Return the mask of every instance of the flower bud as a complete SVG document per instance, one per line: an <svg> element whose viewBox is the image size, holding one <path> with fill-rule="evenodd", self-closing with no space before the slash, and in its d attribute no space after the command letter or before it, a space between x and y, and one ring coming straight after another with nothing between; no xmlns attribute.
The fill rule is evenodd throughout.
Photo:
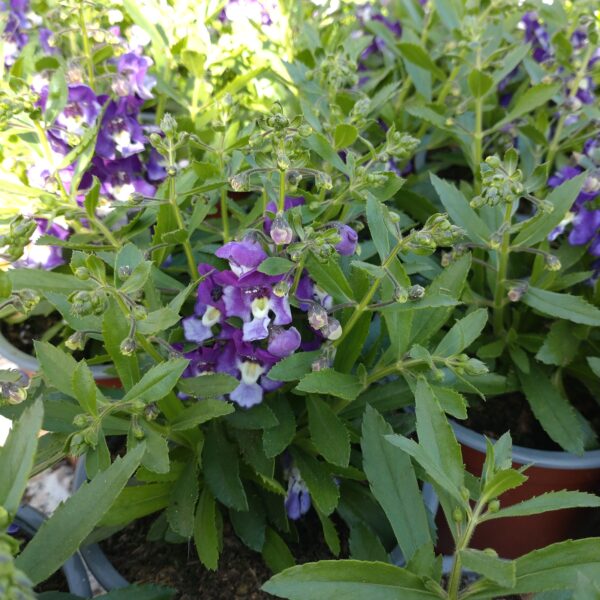
<svg viewBox="0 0 600 600"><path fill-rule="evenodd" d="M80 267L76 268L74 273L75 277L81 280L88 280L90 277L90 273L88 269L84 267Z"/></svg>
<svg viewBox="0 0 600 600"><path fill-rule="evenodd" d="M132 310L133 317L137 320L143 320L147 318L148 314L148 313L145 307L141 305L135 305Z"/></svg>
<svg viewBox="0 0 600 600"><path fill-rule="evenodd" d="M177 167L174 165L168 165L166 169L166 173L168 177L174 177L177 173Z"/></svg>
<svg viewBox="0 0 600 600"><path fill-rule="evenodd" d="M293 231L286 218L284 213L280 211L276 215L272 223L270 231L270 236L276 245L286 245L290 244L293 238Z"/></svg>
<svg viewBox="0 0 600 600"><path fill-rule="evenodd" d="M83 413L76 415L73 420L73 424L77 427L80 428L84 427L88 425L89 419L88 415Z"/></svg>
<svg viewBox="0 0 600 600"><path fill-rule="evenodd" d="M462 522L464 517L463 512L460 507L456 507L453 511L452 516L453 520L457 523L461 523Z"/></svg>
<svg viewBox="0 0 600 600"><path fill-rule="evenodd" d="M86 335L82 332L75 332L65 340L65 346L73 351L79 350L83 350L85 346L86 340Z"/></svg>
<svg viewBox="0 0 600 600"><path fill-rule="evenodd" d="M425 288L419 285L412 285L408 290L408 299L412 301L418 300L423 298L426 292Z"/></svg>
<svg viewBox="0 0 600 600"><path fill-rule="evenodd" d="M402 303L406 303L409 298L409 293L407 289L402 286L398 285L394 288L393 294L393 298L395 302Z"/></svg>
<svg viewBox="0 0 600 600"><path fill-rule="evenodd" d="M498 499L493 499L495 500L490 501L488 505L488 512L495 513L496 511L497 513L500 508L500 503Z"/></svg>
<svg viewBox="0 0 600 600"><path fill-rule="evenodd" d="M2 506L0 506L0 530L7 529L11 522L10 516L7 510Z"/></svg>
<svg viewBox="0 0 600 600"><path fill-rule="evenodd" d="M135 352L137 348L136 340L131 337L127 337L121 342L120 347L120 353L124 356L132 356Z"/></svg>
<svg viewBox="0 0 600 600"><path fill-rule="evenodd" d="M308 310L308 320L311 327L316 330L320 330L327 324L328 320L328 316L326 311L320 304L312 302Z"/></svg>
<svg viewBox="0 0 600 600"><path fill-rule="evenodd" d="M291 286L287 280L283 279L275 284L273 288L273 293L278 297L283 297L287 296L290 290Z"/></svg>
<svg viewBox="0 0 600 600"><path fill-rule="evenodd" d="M153 421L157 418L159 414L159 410L155 403L154 405L154 403L147 405L144 409L144 415L145 419L149 421Z"/></svg>
<svg viewBox="0 0 600 600"><path fill-rule="evenodd" d="M131 266L127 265L123 265L119 267L118 268L117 273L119 280L124 281L126 281L130 276L132 272Z"/></svg>
<svg viewBox="0 0 600 600"><path fill-rule="evenodd" d="M321 332L328 340L333 341L339 339L342 335L343 331L342 327L340 323L337 319L333 318L328 318L327 323L321 328Z"/></svg>
<svg viewBox="0 0 600 600"><path fill-rule="evenodd" d="M75 315L84 316L91 314L93 312L92 297L91 293L87 291L82 290L75 293L71 298L71 310Z"/></svg>
<svg viewBox="0 0 600 600"><path fill-rule="evenodd" d="M27 390L18 383L11 382L0 383L0 399L3 399L8 405L19 405L27 399Z"/></svg>
<svg viewBox="0 0 600 600"><path fill-rule="evenodd" d="M321 355L319 358L312 362L311 366L311 370L314 372L320 371L326 369L330 367L330 362L325 355Z"/></svg>
<svg viewBox="0 0 600 600"><path fill-rule="evenodd" d="M160 123L160 127L164 133L168 136L172 136L177 130L177 123L170 113L165 113Z"/></svg>
<svg viewBox="0 0 600 600"><path fill-rule="evenodd" d="M156 148L157 147L161 145L163 140L161 136L157 133L151 133L148 137L148 139L151 145Z"/></svg>
<svg viewBox="0 0 600 600"><path fill-rule="evenodd" d="M561 262L558 257L553 255L547 254L545 256L545 268L550 271L557 271L561 269Z"/></svg>

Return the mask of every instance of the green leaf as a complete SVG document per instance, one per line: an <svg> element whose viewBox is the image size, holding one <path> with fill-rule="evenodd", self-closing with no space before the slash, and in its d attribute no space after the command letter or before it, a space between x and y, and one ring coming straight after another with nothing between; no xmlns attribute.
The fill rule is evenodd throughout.
<svg viewBox="0 0 600 600"><path fill-rule="evenodd" d="M311 255L306 262L306 266L311 276L322 289L330 294L337 300L341 302L350 302L354 297L354 293L343 272L337 262L332 258L327 263L322 263Z"/></svg>
<svg viewBox="0 0 600 600"><path fill-rule="evenodd" d="M66 353L47 342L35 341L34 345L37 358L40 363L43 377L49 385L57 389L61 392L71 397L75 397L72 380L73 374L77 368L78 364L76 360L70 355Z"/></svg>
<svg viewBox="0 0 600 600"><path fill-rule="evenodd" d="M489 580L481 580L476 583L477 591L468 595L470 600L481 600L489 598L496 598L511 594L523 594L562 589L572 589L580 573L596 584L600 583L600 538L588 538L579 540L561 542L533 552L516 559L516 585L511 588L505 588Z"/></svg>
<svg viewBox="0 0 600 600"><path fill-rule="evenodd" d="M83 409L85 411L92 415L97 415L97 407L96 403L97 395L102 396L96 386L94 378L91 370L85 362L80 361L73 373L72 386L76 398Z"/></svg>
<svg viewBox="0 0 600 600"><path fill-rule="evenodd" d="M455 390L448 388L436 386L431 386L432 391L444 412L445 412L458 419L467 419L467 404L464 396Z"/></svg>
<svg viewBox="0 0 600 600"><path fill-rule="evenodd" d="M271 528L267 526L265 541L262 551L263 558L268 567L275 573L282 571L294 565L295 561L288 547L280 536Z"/></svg>
<svg viewBox="0 0 600 600"><path fill-rule="evenodd" d="M338 503L340 493L331 473L324 463L319 461L310 455L301 451L294 446L291 450L294 460L310 492L312 499L319 510L326 515L330 515L334 510Z"/></svg>
<svg viewBox="0 0 600 600"><path fill-rule="evenodd" d="M389 212L386 206L372 196L369 196L367 200L366 213L370 233L381 260L383 261L388 258L391 250L390 235L387 225L390 221Z"/></svg>
<svg viewBox="0 0 600 600"><path fill-rule="evenodd" d="M311 372L311 367L313 362L321 356L321 350L306 352L298 352L286 357L275 364L269 372L269 378L278 381L283 381L287 382L300 380L305 375Z"/></svg>
<svg viewBox="0 0 600 600"><path fill-rule="evenodd" d="M92 288L92 283L78 279L71 275L51 271L47 271L36 269L25 268L21 269L13 269L8 273L14 290L31 288L42 293L49 292L61 293L67 295L76 290L84 290Z"/></svg>
<svg viewBox="0 0 600 600"><path fill-rule="evenodd" d="M218 500L230 508L241 511L248 511L248 504L244 488L239 475L239 456L236 446L228 440L222 428L217 428L213 422L206 432L206 438L202 453L202 462L206 483L211 491Z"/></svg>
<svg viewBox="0 0 600 600"><path fill-rule="evenodd" d="M335 149L338 150L350 147L355 142L358 137L359 132L355 126L345 123L341 123L336 126L334 133L334 141Z"/></svg>
<svg viewBox="0 0 600 600"><path fill-rule="evenodd" d="M581 334L580 328L575 326L564 320L560 320L552 323L549 331L544 340L544 342L535 357L539 361L549 365L566 366L574 360L581 344L583 340Z"/></svg>
<svg viewBox="0 0 600 600"><path fill-rule="evenodd" d="M141 290L148 280L152 267L152 261L144 261L136 266L119 289L123 294L131 294Z"/></svg>
<svg viewBox="0 0 600 600"><path fill-rule="evenodd" d="M186 359L178 358L168 360L152 367L141 378L127 393L123 398L124 403L136 399L147 403L157 402L166 396L175 386L178 382L189 361Z"/></svg>
<svg viewBox="0 0 600 600"><path fill-rule="evenodd" d="M98 205L100 192L100 183L99 179L94 175L92 181L93 181L92 185L86 194L85 193L84 207L88 217L92 218L96 218L96 210Z"/></svg>
<svg viewBox="0 0 600 600"><path fill-rule="evenodd" d="M406 42L399 42L396 45L403 57L409 62L431 73L441 80L445 79L445 72L435 64L430 55L424 48L414 43Z"/></svg>
<svg viewBox="0 0 600 600"><path fill-rule="evenodd" d="M551 84L541 83L528 88L516 101L514 105L505 118L496 123L493 129L497 130L504 125L532 111L540 106L545 104L555 96L560 91L561 83L553 83Z"/></svg>
<svg viewBox="0 0 600 600"><path fill-rule="evenodd" d="M98 523L99 527L110 527L126 525L132 521L154 513L168 506L171 492L173 487L171 482L160 482L126 486L119 495L111 507Z"/></svg>
<svg viewBox="0 0 600 600"><path fill-rule="evenodd" d="M286 399L282 398L277 398L270 406L278 421L276 426L265 429L263 435L263 446L265 454L268 458L272 458L282 453L291 443L296 433L296 420L295 415L290 405Z"/></svg>
<svg viewBox="0 0 600 600"><path fill-rule="evenodd" d="M384 510L394 531L396 538L406 560L410 559L418 549L425 544L431 544L431 540L428 521L411 460L403 451L386 442L384 435L394 433L391 427L376 410L367 405L363 419L361 444L363 455L363 468L367 476L372 493ZM430 554L433 561L433 546Z"/></svg>
<svg viewBox="0 0 600 600"><path fill-rule="evenodd" d="M246 546L257 552L261 552L265 543L266 535L266 516L262 500L254 490L252 493L248 495L249 507L249 511L240 511L230 510L229 513L232 525L236 533Z"/></svg>
<svg viewBox="0 0 600 600"><path fill-rule="evenodd" d="M11 516L15 515L24 494L34 463L38 442L38 436L42 425L43 411L43 404L38 401L24 411L19 419L14 424L7 438L4 446L0 446L0 504Z"/></svg>
<svg viewBox="0 0 600 600"><path fill-rule="evenodd" d="M419 444L446 474L459 490L464 484L464 469L460 447L443 411L440 406L427 382L424 378L420 378L417 383L415 395L416 415L416 426Z"/></svg>
<svg viewBox="0 0 600 600"><path fill-rule="evenodd" d="M582 297L553 292L533 287L529 287L522 298L522 302L546 315L553 317L565 319L572 322L595 326L600 326L600 309L590 304Z"/></svg>
<svg viewBox="0 0 600 600"><path fill-rule="evenodd" d="M475 98L480 98L485 96L491 88L494 82L493 78L485 73L478 69L472 69L468 77L468 84L471 92Z"/></svg>
<svg viewBox="0 0 600 600"><path fill-rule="evenodd" d="M519 371L519 377L528 402L534 414L550 437L563 448L567 451L580 455L584 453L583 434L580 422L574 409L568 401L551 382L546 372L532 362L529 374Z"/></svg>
<svg viewBox="0 0 600 600"><path fill-rule="evenodd" d="M353 375L337 372L332 369L322 369L324 370L309 373L302 378L295 389L304 392L325 395L331 395L348 401L352 401L363 391L363 386L357 377Z"/></svg>
<svg viewBox="0 0 600 600"><path fill-rule="evenodd" d="M530 247L546 239L549 233L560 223L572 206L579 193L587 175L584 173L574 178L568 180L556 188L547 196L546 201L551 203L554 208L551 212L542 212L540 210L536 216L525 223L513 241L513 246Z"/></svg>
<svg viewBox="0 0 600 600"><path fill-rule="evenodd" d="M504 587L509 588L513 587L516 583L516 565L514 561L507 561L491 555L483 551L472 549L465 549L460 551L460 558L465 568L475 572Z"/></svg>
<svg viewBox="0 0 600 600"><path fill-rule="evenodd" d="M196 460L192 459L187 464L172 489L169 505L166 512L168 522L173 531L185 538L191 538L194 532L195 512L196 503L198 499L199 489Z"/></svg>
<svg viewBox="0 0 600 600"><path fill-rule="evenodd" d="M46 103L44 114L44 121L48 124L52 124L64 108L67 102L68 92L67 80L64 67L60 66L52 75L48 88L48 97Z"/></svg>
<svg viewBox="0 0 600 600"><path fill-rule="evenodd" d="M334 556L338 557L340 553L341 549L340 539L333 521L328 517L324 515L317 509L316 511L320 521L322 528L325 541L330 551Z"/></svg>
<svg viewBox="0 0 600 600"><path fill-rule="evenodd" d="M271 578L261 589L276 596L293 600L331 600L336 597L346 600L425 600L439 597L436 593L428 590L420 577L404 569L384 563L350 560L326 561L315 562L293 567Z"/></svg>
<svg viewBox="0 0 600 600"><path fill-rule="evenodd" d="M196 511L194 525L194 540L199 559L205 567L211 570L216 571L218 567L219 557L220 536L217 521L217 509L215 500L209 489L203 488Z"/></svg>
<svg viewBox="0 0 600 600"><path fill-rule="evenodd" d="M258 270L260 272L269 275L278 275L285 274L295 269L296 265L287 259L280 257L268 257L259 265Z"/></svg>
<svg viewBox="0 0 600 600"><path fill-rule="evenodd" d="M236 410L233 404L220 400L210 399L206 399L198 402L185 409L174 418L170 423L172 431L186 431L194 428L201 424L232 413Z"/></svg>
<svg viewBox="0 0 600 600"><path fill-rule="evenodd" d="M434 0L435 11L438 13L443 24L448 30L459 29L462 23L460 6L463 4L454 0Z"/></svg>
<svg viewBox="0 0 600 600"><path fill-rule="evenodd" d="M102 330L104 345L114 364L120 379L124 386L125 390L129 390L140 378L140 373L137 356L135 354L131 356L124 356L120 350L120 345L124 339L128 337L130 326L125 316L114 300L111 300L104 315Z"/></svg>
<svg viewBox="0 0 600 600"><path fill-rule="evenodd" d="M600 497L586 492L562 490L563 491L550 492L534 497L519 503L500 510L494 513L487 513L481 521L485 521L500 518L526 516L546 512L571 508L586 507L600 508Z"/></svg>
<svg viewBox="0 0 600 600"><path fill-rule="evenodd" d="M353 559L365 561L379 561L384 563L388 561L388 555L383 545L377 536L363 523L357 522L351 526L349 542L350 556Z"/></svg>
<svg viewBox="0 0 600 600"><path fill-rule="evenodd" d="M212 373L195 377L181 379L178 384L178 389L188 395L198 398L218 398L232 392L239 385L239 381L235 378L225 373Z"/></svg>
<svg viewBox="0 0 600 600"><path fill-rule="evenodd" d="M482 494L482 498L484 495L488 500L496 498L505 492L520 486L527 480L527 477L520 472L514 469L505 469L497 472L490 477L485 483Z"/></svg>
<svg viewBox="0 0 600 600"><path fill-rule="evenodd" d="M146 468L155 473L168 473L170 469L169 449L166 438L151 427L149 423L141 421L140 425L144 433L144 439L146 450L142 458L141 463ZM128 438L128 448L135 448L140 442L132 436L130 431Z"/></svg>
<svg viewBox="0 0 600 600"><path fill-rule="evenodd" d="M348 167L342 160L325 136L317 132L316 132L306 139L306 142L310 149L314 151L318 155L325 161L339 171L348 176L351 174Z"/></svg>
<svg viewBox="0 0 600 600"><path fill-rule="evenodd" d="M36 584L46 579L60 567L78 548L81 543L92 531L116 499L138 466L145 447L141 445L122 458L117 457L114 463L105 471L100 473L89 483L84 483L76 493L59 506L50 519L43 524L35 536L27 545L16 561L17 566Z"/></svg>
<svg viewBox="0 0 600 600"><path fill-rule="evenodd" d="M324 400L318 397L310 396L307 402L309 426L312 442L323 457L330 463L344 467L348 466L350 455L350 441L348 431L343 423Z"/></svg>
<svg viewBox="0 0 600 600"><path fill-rule="evenodd" d="M471 345L479 336L483 330L488 320L488 315L487 310L482 308L474 311L456 322L440 342L434 352L435 355L449 357L460 353Z"/></svg>
<svg viewBox="0 0 600 600"><path fill-rule="evenodd" d="M472 241L482 244L487 245L492 234L491 230L488 226L471 207L464 194L453 185L437 177L435 174L431 173L430 177L432 184L436 191L445 209L453 222L464 229Z"/></svg>
<svg viewBox="0 0 600 600"><path fill-rule="evenodd" d="M595 375L600 378L600 358L596 357L587 357L587 361L590 367Z"/></svg>

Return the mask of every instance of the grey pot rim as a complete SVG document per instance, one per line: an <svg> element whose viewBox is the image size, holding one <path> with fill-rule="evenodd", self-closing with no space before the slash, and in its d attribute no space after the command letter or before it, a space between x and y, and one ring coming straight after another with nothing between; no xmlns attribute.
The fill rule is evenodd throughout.
<svg viewBox="0 0 600 600"><path fill-rule="evenodd" d="M40 369L40 364L36 357L28 354L18 349L12 344L0 333L0 357L1 357L16 365L18 369L28 373L37 373ZM113 378L114 376L107 372L109 365L91 365L90 368L95 379L100 380Z"/></svg>
<svg viewBox="0 0 600 600"><path fill-rule="evenodd" d="M600 469L600 449L587 451L580 456L563 451L553 451L533 449L520 446L513 446L512 458L513 462L523 465L530 465L541 468L563 470L571 470ZM451 425L458 440L461 444L485 454L486 450L486 437L450 419Z"/></svg>

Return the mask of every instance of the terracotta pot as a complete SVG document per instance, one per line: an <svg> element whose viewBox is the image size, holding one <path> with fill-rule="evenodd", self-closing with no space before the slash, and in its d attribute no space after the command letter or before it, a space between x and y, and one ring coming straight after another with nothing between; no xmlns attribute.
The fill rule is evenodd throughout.
<svg viewBox="0 0 600 600"><path fill-rule="evenodd" d="M65 562L61 569L66 580L70 592L79 597L86 598L90 598L92 594L89 580L86 569L79 553L76 553ZM44 515L32 507L27 505L22 505L18 510L14 523L28 536L33 537L43 523L45 519Z"/></svg>
<svg viewBox="0 0 600 600"><path fill-rule="evenodd" d="M572 538L583 537L590 534L587 530L591 511L599 509L569 509L522 517L506 518L486 522L476 529L471 546L478 549L493 548L503 558L512 559L553 543ZM588 451L581 457L560 451L545 451L513 446L513 466L518 469L524 465L533 465L526 470L528 479L523 485L500 496L501 507L506 507L550 491L576 490L594 493L600 492L600 450ZM467 470L478 477L481 473L485 458L485 437L456 423L452 423L455 434L462 447L463 459ZM438 550L445 555L453 553L453 541L442 511L438 510L436 521L438 525Z"/></svg>
<svg viewBox="0 0 600 600"><path fill-rule="evenodd" d="M0 356L10 362L20 371L30 376L39 371L40 365L38 361L35 357L20 350L10 343L5 337L0 334ZM119 379L108 372L108 365L94 365L90 367L97 384L103 387L110 387L117 388L121 387L121 383Z"/></svg>

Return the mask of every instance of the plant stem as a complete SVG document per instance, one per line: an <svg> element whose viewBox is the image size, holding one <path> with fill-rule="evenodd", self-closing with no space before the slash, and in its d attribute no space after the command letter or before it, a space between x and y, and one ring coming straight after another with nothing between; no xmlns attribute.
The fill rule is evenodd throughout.
<svg viewBox="0 0 600 600"><path fill-rule="evenodd" d="M278 208L278 212L284 212L285 208L285 182L286 174L285 170L279 170L279 195Z"/></svg>
<svg viewBox="0 0 600 600"><path fill-rule="evenodd" d="M230 234L229 219L227 203L227 190L222 186L220 194L220 206L222 225L224 243L230 242ZM225 173L225 166L223 156L224 148L224 134L221 143L221 149L219 155L221 173Z"/></svg>
<svg viewBox="0 0 600 600"><path fill-rule="evenodd" d="M507 202L505 212L503 223L503 230L501 246L499 252L497 274L495 283L494 298L494 310L493 319L494 333L499 336L504 330L503 319L504 297L505 296L504 283L506 281L510 251L510 225L512 217L512 212L513 202Z"/></svg>
<svg viewBox="0 0 600 600"><path fill-rule="evenodd" d="M94 65L87 29L84 12L84 3L80 1L79 8L79 23L81 30L84 52L86 60L88 75L88 84L93 89L95 88Z"/></svg>
<svg viewBox="0 0 600 600"><path fill-rule="evenodd" d="M177 202L177 195L174 175L169 177L169 203L170 203L179 229L185 231L185 226L182 215ZM188 270L192 281L195 282L199 280L199 273L198 273L189 237L186 237L185 241L182 243L188 264ZM174 155L172 141L169 141L168 156L168 163L170 167L174 166Z"/></svg>
<svg viewBox="0 0 600 600"><path fill-rule="evenodd" d="M479 96L475 98L475 113L473 159L473 175L476 195L480 193L481 189L481 177L479 167L482 161L483 155L482 145L483 143L483 98ZM476 67L479 71L481 65L480 46L478 46L476 56Z"/></svg>

